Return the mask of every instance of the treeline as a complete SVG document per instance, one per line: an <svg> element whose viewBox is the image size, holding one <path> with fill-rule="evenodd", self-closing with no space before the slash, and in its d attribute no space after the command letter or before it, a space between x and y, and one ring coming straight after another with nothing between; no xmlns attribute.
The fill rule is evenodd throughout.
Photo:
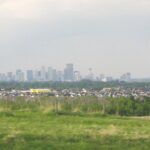
<svg viewBox="0 0 150 150"><path fill-rule="evenodd" d="M65 113L70 114L74 114L78 113L85 114L91 114L110 115L131 116L150 116L150 98L146 97L145 97L138 99L134 99L133 97L129 98L122 97L120 98L98 98L93 96L91 97L87 96L89 97L77 97L79 98L62 97L58 98L54 97L39 97L33 98L17 97L11 98L5 97L7 98L0 99L0 110L7 111L29 111L34 111L53 112L57 114Z"/></svg>
<svg viewBox="0 0 150 150"><path fill-rule="evenodd" d="M91 89L100 89L109 87L116 87L121 86L127 88L133 88L150 89L150 82L141 83L137 82L133 82L131 83L127 82L113 81L104 83L106 82L95 81L83 80L79 82L0 82L0 88L11 89L21 89L38 88L48 88L63 89L76 88L80 89L84 88Z"/></svg>
<svg viewBox="0 0 150 150"><path fill-rule="evenodd" d="M110 114L114 114L124 116L149 116L150 114L150 98L146 97L141 98L137 99L131 98L133 97L129 98L122 97L120 98L114 99L110 99L110 100L108 104L107 106L106 104L106 112L104 113Z"/></svg>

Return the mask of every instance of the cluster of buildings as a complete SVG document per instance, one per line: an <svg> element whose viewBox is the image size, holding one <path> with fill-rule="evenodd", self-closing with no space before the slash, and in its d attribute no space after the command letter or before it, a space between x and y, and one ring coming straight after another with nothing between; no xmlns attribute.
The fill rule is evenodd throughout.
<svg viewBox="0 0 150 150"><path fill-rule="evenodd" d="M119 97L131 97L131 96L135 98L144 97L150 97L150 90L148 89L140 89L120 87L115 87L117 88L103 88L102 90L84 89L61 89L63 90L57 89L32 89L18 90L12 89L10 90L0 89L0 97L7 97L24 96L32 97L41 96L47 96L64 97L72 97L89 96L95 96L101 98L110 97L114 98Z"/></svg>
<svg viewBox="0 0 150 150"><path fill-rule="evenodd" d="M116 87L112 88L104 88L100 90L88 89L81 89L83 90L75 89L68 89L58 90L54 90L54 95L65 96L73 97L82 96L94 96L102 98L109 97L115 98L120 97L132 97L136 98L143 97L150 97L150 90L148 89L142 89L138 88L138 89L133 88L119 87ZM53 92L52 90L51 92Z"/></svg>
<svg viewBox="0 0 150 150"><path fill-rule="evenodd" d="M125 81L130 81L131 79L131 73L128 72L128 73L123 74L120 78L120 80Z"/></svg>
<svg viewBox="0 0 150 150"><path fill-rule="evenodd" d="M66 64L66 66L63 71L59 71L51 67L45 68L46 67L41 67L41 69L37 70L28 70L25 72L20 69L16 70L16 72L15 73L11 72L6 73L8 74L2 73L0 75L0 81L13 81L22 82L26 81L28 82L45 81L77 81L81 80L81 76L79 71L75 71L74 69L74 65L72 64Z"/></svg>
<svg viewBox="0 0 150 150"><path fill-rule="evenodd" d="M0 73L0 81L8 81L25 82L23 81L31 82L42 81L40 82L53 81L79 81L83 79L99 81L106 82L115 80L117 79L113 79L113 77L106 76L103 74L100 75L96 77L95 76L92 72L92 71L91 67L89 70L89 74L83 77L81 75L79 71L75 70L74 69L74 65L72 64L66 64L66 65L63 71L59 70L57 70L51 67L45 68L46 67L41 67L41 69L35 70L28 70L25 72L20 69L17 69L15 73L11 72L5 73ZM127 74L123 74L120 78L121 81L130 81L131 79L131 74L129 73L125 73Z"/></svg>

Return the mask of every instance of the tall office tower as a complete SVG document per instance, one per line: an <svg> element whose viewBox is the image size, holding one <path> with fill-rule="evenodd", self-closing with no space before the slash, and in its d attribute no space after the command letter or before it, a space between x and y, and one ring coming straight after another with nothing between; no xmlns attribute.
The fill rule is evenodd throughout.
<svg viewBox="0 0 150 150"><path fill-rule="evenodd" d="M64 70L64 80L67 81L73 81L74 79L74 69L73 64L67 64L65 69Z"/></svg>
<svg viewBox="0 0 150 150"><path fill-rule="evenodd" d="M19 81L20 73L21 75L21 70L19 69L17 70L16 71L15 80L18 81Z"/></svg>
<svg viewBox="0 0 150 150"><path fill-rule="evenodd" d="M8 72L7 75L7 80L9 81L13 81L14 80L13 75L13 73L12 72Z"/></svg>
<svg viewBox="0 0 150 150"><path fill-rule="evenodd" d="M52 81L53 79L53 68L52 67L48 67L47 78L48 81Z"/></svg>
<svg viewBox="0 0 150 150"><path fill-rule="evenodd" d="M32 82L33 80L33 71L31 70L27 70L27 75L26 73L27 77L27 81Z"/></svg>
<svg viewBox="0 0 150 150"><path fill-rule="evenodd" d="M0 76L0 81L7 81L7 76L3 73L1 73Z"/></svg>
<svg viewBox="0 0 150 150"><path fill-rule="evenodd" d="M57 73L56 69L51 68L53 67L48 67L47 78L48 81L57 81Z"/></svg>
<svg viewBox="0 0 150 150"><path fill-rule="evenodd" d="M21 82L25 81L24 80L24 73L19 69L17 70L16 71L16 81Z"/></svg>
<svg viewBox="0 0 150 150"><path fill-rule="evenodd" d="M52 81L57 81L57 74L56 69L53 69L52 74Z"/></svg>
<svg viewBox="0 0 150 150"><path fill-rule="evenodd" d="M36 69L34 76L35 76L35 80L38 81L42 81L41 75L41 71L37 70Z"/></svg>
<svg viewBox="0 0 150 150"><path fill-rule="evenodd" d="M40 74L38 70L35 70L33 73L33 80L35 81L39 81L40 79Z"/></svg>
<svg viewBox="0 0 150 150"><path fill-rule="evenodd" d="M57 79L55 80L59 81L63 81L64 80L63 77L63 71L57 71L56 73Z"/></svg>
<svg viewBox="0 0 150 150"><path fill-rule="evenodd" d="M46 71L44 66L42 66L41 71L41 81L46 81Z"/></svg>

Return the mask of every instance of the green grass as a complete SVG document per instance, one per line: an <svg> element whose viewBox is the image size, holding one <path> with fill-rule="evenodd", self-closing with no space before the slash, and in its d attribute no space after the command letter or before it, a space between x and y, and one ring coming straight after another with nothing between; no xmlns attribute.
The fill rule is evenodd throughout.
<svg viewBox="0 0 150 150"><path fill-rule="evenodd" d="M140 118L108 116L102 116L97 114L91 114L69 113L65 113L55 114L51 112L34 111L26 110L0 110L0 150L63 150L150 150L150 118Z"/></svg>

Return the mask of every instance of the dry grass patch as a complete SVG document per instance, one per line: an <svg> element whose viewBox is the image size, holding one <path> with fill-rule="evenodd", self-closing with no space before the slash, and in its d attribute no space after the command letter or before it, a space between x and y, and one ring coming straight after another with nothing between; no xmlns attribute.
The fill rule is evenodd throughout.
<svg viewBox="0 0 150 150"><path fill-rule="evenodd" d="M102 135L109 135L107 136L118 135L120 131L120 129L119 128L113 125L112 125L108 126L108 127L101 130L100 131L99 133Z"/></svg>
<svg viewBox="0 0 150 150"><path fill-rule="evenodd" d="M134 119L139 119L150 120L150 116L143 116L141 117L130 117Z"/></svg>
<svg viewBox="0 0 150 150"><path fill-rule="evenodd" d="M120 131L121 131L119 127L117 127L114 125L110 125L105 128L101 127L103 128L99 127L95 127L94 129L94 127L87 129L85 129L85 132L92 137L101 136L99 135L106 136L112 136L119 135Z"/></svg>

